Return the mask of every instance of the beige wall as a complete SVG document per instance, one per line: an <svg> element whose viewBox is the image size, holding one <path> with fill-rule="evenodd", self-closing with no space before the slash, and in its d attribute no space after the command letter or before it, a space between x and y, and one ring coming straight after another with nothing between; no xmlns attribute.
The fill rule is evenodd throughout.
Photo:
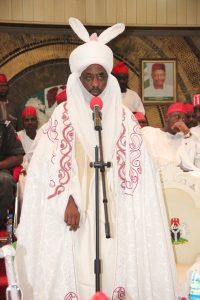
<svg viewBox="0 0 200 300"><path fill-rule="evenodd" d="M200 26L200 0L0 0L0 22L29 23L66 24L69 16L73 16L78 18L84 23L90 25L107 25L119 22L123 22L127 25L146 26Z"/></svg>

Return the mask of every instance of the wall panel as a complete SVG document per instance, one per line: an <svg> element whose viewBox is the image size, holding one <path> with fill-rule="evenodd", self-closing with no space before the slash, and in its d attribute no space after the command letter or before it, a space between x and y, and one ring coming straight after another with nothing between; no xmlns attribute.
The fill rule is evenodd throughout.
<svg viewBox="0 0 200 300"><path fill-rule="evenodd" d="M23 0L13 0L12 3L12 9L11 7L12 13L12 19L17 21L23 19Z"/></svg>
<svg viewBox="0 0 200 300"><path fill-rule="evenodd" d="M5 0L0 0L0 22L37 23L60 24L66 24L68 17L73 16L78 18L84 23L90 25L109 25L118 22L123 22L128 25L145 26L190 26L200 26L200 0Z"/></svg>
<svg viewBox="0 0 200 300"><path fill-rule="evenodd" d="M157 22L157 0L147 0L147 19L146 17L147 24L150 24L155 25Z"/></svg>
<svg viewBox="0 0 200 300"><path fill-rule="evenodd" d="M34 8L33 6L34 14L34 22L38 23L40 22L41 24L44 20L44 0L34 0Z"/></svg>

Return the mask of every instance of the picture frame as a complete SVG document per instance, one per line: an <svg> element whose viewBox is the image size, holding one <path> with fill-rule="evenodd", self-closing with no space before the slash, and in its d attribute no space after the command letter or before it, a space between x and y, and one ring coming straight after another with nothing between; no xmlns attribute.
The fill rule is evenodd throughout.
<svg viewBox="0 0 200 300"><path fill-rule="evenodd" d="M176 77L176 59L141 59L141 94L142 102L148 104L156 103L160 104L176 102L176 90L177 92L176 85L177 80Z"/></svg>

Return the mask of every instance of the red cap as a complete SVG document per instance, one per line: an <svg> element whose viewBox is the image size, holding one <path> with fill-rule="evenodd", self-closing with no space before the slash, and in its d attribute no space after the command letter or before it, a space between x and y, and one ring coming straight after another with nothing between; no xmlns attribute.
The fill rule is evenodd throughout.
<svg viewBox="0 0 200 300"><path fill-rule="evenodd" d="M109 300L109 299L106 295L105 293L101 292L96 292L92 298L90 299L93 300Z"/></svg>
<svg viewBox="0 0 200 300"><path fill-rule="evenodd" d="M0 74L0 83L7 83L7 78L5 74Z"/></svg>
<svg viewBox="0 0 200 300"><path fill-rule="evenodd" d="M179 112L186 113L185 105L181 102L176 102L172 104L168 107L167 114L168 115L169 115L174 112Z"/></svg>
<svg viewBox="0 0 200 300"><path fill-rule="evenodd" d="M195 107L196 106L200 106L200 94L197 94L193 96L193 106Z"/></svg>
<svg viewBox="0 0 200 300"><path fill-rule="evenodd" d="M67 98L66 89L63 90L56 95L56 100L57 104L59 104L67 100Z"/></svg>
<svg viewBox="0 0 200 300"><path fill-rule="evenodd" d="M137 120L146 120L146 119L144 114L140 112L136 112L135 114L134 112L134 116L135 116Z"/></svg>
<svg viewBox="0 0 200 300"><path fill-rule="evenodd" d="M90 107L93 111L94 106L99 106L101 110L103 106L103 104L102 100L98 97L93 97L90 102Z"/></svg>
<svg viewBox="0 0 200 300"><path fill-rule="evenodd" d="M194 111L194 109L193 104L189 103L185 103L184 106L187 114L188 113L193 113Z"/></svg>
<svg viewBox="0 0 200 300"><path fill-rule="evenodd" d="M113 68L112 73L114 74L118 74L123 73L128 74L128 69L124 63L125 62L121 61L117 63L116 63L114 67Z"/></svg>
<svg viewBox="0 0 200 300"><path fill-rule="evenodd" d="M27 116L37 116L37 112L35 108L31 106L28 106L23 109L21 114L22 118L23 118Z"/></svg>
<svg viewBox="0 0 200 300"><path fill-rule="evenodd" d="M165 72L165 64L160 63L156 63L152 65L152 72L158 70L164 70Z"/></svg>

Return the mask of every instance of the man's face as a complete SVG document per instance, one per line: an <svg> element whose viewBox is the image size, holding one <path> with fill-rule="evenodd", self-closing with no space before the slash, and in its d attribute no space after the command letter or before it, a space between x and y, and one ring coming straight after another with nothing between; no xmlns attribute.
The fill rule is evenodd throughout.
<svg viewBox="0 0 200 300"><path fill-rule="evenodd" d="M6 83L0 83L0 101L4 101L7 99L5 99L8 93L9 89L8 84Z"/></svg>
<svg viewBox="0 0 200 300"><path fill-rule="evenodd" d="M200 106L195 106L194 109L194 111L197 123L200 124Z"/></svg>
<svg viewBox="0 0 200 300"><path fill-rule="evenodd" d="M126 92L128 81L128 74L124 73L118 73L120 74L116 74L115 76L117 79L120 86L121 91L122 93Z"/></svg>
<svg viewBox="0 0 200 300"><path fill-rule="evenodd" d="M195 115L193 112L187 112L185 116L185 123L189 129L190 128L191 128L197 125L197 123Z"/></svg>
<svg viewBox="0 0 200 300"><path fill-rule="evenodd" d="M81 82L88 92L94 96L99 96L104 90L107 84L108 76L108 75L105 69L100 65L96 64L92 64L83 71L80 77Z"/></svg>
<svg viewBox="0 0 200 300"><path fill-rule="evenodd" d="M23 127L25 130L28 136L30 132L31 133L32 133L36 132L38 125L38 120L36 116L30 116L32 115L28 116L27 116L22 119L23 123Z"/></svg>
<svg viewBox="0 0 200 300"><path fill-rule="evenodd" d="M168 132L172 133L170 134L175 134L180 131L177 127L174 127L175 123L179 121L185 122L185 114L181 112L175 112L171 113L168 117L168 121L167 119L168 125Z"/></svg>
<svg viewBox="0 0 200 300"><path fill-rule="evenodd" d="M152 73L153 84L155 89L163 89L163 86L166 78L166 74L164 70L154 70Z"/></svg>

